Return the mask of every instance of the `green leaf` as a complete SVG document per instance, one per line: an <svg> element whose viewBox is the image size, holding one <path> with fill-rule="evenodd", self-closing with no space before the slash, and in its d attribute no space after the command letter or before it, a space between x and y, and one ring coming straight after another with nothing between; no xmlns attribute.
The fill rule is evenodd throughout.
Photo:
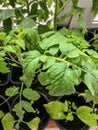
<svg viewBox="0 0 98 130"><path fill-rule="evenodd" d="M85 74L84 79L84 81L90 91L93 96L94 96L97 90L96 91L97 84L96 79L90 74ZM97 87L97 89L98 89L98 88Z"/></svg>
<svg viewBox="0 0 98 130"><path fill-rule="evenodd" d="M22 110L22 105L20 101L18 104L17 102L12 110L16 113L16 114L20 120L23 120L24 116L24 112L25 113L23 109Z"/></svg>
<svg viewBox="0 0 98 130"><path fill-rule="evenodd" d="M26 122L26 123L31 130L38 130L40 121L40 119L41 118L37 117L31 120L32 121Z"/></svg>
<svg viewBox="0 0 98 130"><path fill-rule="evenodd" d="M9 68L7 67L7 63L1 60L0 61L0 72L2 73L6 73L10 72Z"/></svg>
<svg viewBox="0 0 98 130"><path fill-rule="evenodd" d="M8 18L4 20L3 23L4 30L7 34L8 33L12 30L12 22L11 18Z"/></svg>
<svg viewBox="0 0 98 130"><path fill-rule="evenodd" d="M98 53L95 51L91 49L86 49L87 54L94 58L98 58Z"/></svg>
<svg viewBox="0 0 98 130"><path fill-rule="evenodd" d="M25 34L26 32L24 39L26 47L28 50L32 50L36 48L39 37L38 33L37 32L37 31L32 28L27 28L29 29L25 29Z"/></svg>
<svg viewBox="0 0 98 130"><path fill-rule="evenodd" d="M95 96L94 99L95 99L95 103L98 104L98 96Z"/></svg>
<svg viewBox="0 0 98 130"><path fill-rule="evenodd" d="M42 34L49 31L49 28L45 25L40 25L39 24L38 29L39 34Z"/></svg>
<svg viewBox="0 0 98 130"><path fill-rule="evenodd" d="M57 45L50 47L48 51L50 53L48 54L55 55L58 53L59 47L60 46Z"/></svg>
<svg viewBox="0 0 98 130"><path fill-rule="evenodd" d="M47 4L45 2L41 1L39 3L41 7L45 12L48 16L49 10L48 12Z"/></svg>
<svg viewBox="0 0 98 130"><path fill-rule="evenodd" d="M51 47L52 46L56 45L60 45L62 42L63 46L66 42L66 37L65 37L59 33L56 33L47 38L41 41L39 44L41 48L46 50L47 49Z"/></svg>
<svg viewBox="0 0 98 130"><path fill-rule="evenodd" d="M5 51L8 52L16 53L16 51L14 47L10 45L6 45L4 48Z"/></svg>
<svg viewBox="0 0 98 130"><path fill-rule="evenodd" d="M92 8L92 12L94 13L94 17L98 12L98 0L92 0L92 5L93 3Z"/></svg>
<svg viewBox="0 0 98 130"><path fill-rule="evenodd" d="M83 122L89 126L96 126L97 125L96 121L95 114L91 113L93 112L93 109L87 106L82 106L78 108L77 111L77 115L79 119L83 121Z"/></svg>
<svg viewBox="0 0 98 130"><path fill-rule="evenodd" d="M51 56L48 56L46 61L43 65L42 69L44 70L52 66L55 62L55 58Z"/></svg>
<svg viewBox="0 0 98 130"><path fill-rule="evenodd" d="M50 31L48 32L47 32L43 34L40 35L40 36L42 40L46 39L55 34L55 31Z"/></svg>
<svg viewBox="0 0 98 130"><path fill-rule="evenodd" d="M29 52L23 54L24 59L25 57L23 64L23 68L24 74L22 78L21 76L21 80L25 83L27 87L30 87L34 78L36 69L38 69L40 66L39 62L40 58L40 54L41 55L38 51L34 50L35 51L29 51L31 52L27 51Z"/></svg>
<svg viewBox="0 0 98 130"><path fill-rule="evenodd" d="M63 103L62 103L59 101L53 101L47 104L44 104L44 106L48 114L50 115L52 119L61 120L62 119L66 119L66 116L64 112L66 111L63 110L64 106L63 108Z"/></svg>
<svg viewBox="0 0 98 130"><path fill-rule="evenodd" d="M83 54L81 51L72 44L70 43L66 43L65 46L66 46L65 48L63 42L60 46L60 49L63 54L69 58L74 58L79 57L79 55Z"/></svg>
<svg viewBox="0 0 98 130"><path fill-rule="evenodd" d="M17 0L9 0L11 6L14 7L15 7L16 1Z"/></svg>
<svg viewBox="0 0 98 130"><path fill-rule="evenodd" d="M18 25L19 27L28 28L33 28L35 25L35 23L33 19L29 18L23 18L25 19L21 20L20 24Z"/></svg>
<svg viewBox="0 0 98 130"><path fill-rule="evenodd" d="M69 121L73 121L74 119L73 113L71 112L69 112L66 118L67 122L69 119Z"/></svg>
<svg viewBox="0 0 98 130"><path fill-rule="evenodd" d="M32 3L31 8L31 12L30 13L35 16L36 14L37 16L37 11L38 5L35 1L35 3Z"/></svg>
<svg viewBox="0 0 98 130"><path fill-rule="evenodd" d="M82 61L82 69L84 69L85 75L84 76L84 80L83 78L84 82L89 90L93 96L98 93L98 87L97 89L98 84L97 86L98 82L98 70L97 70L95 65L94 62L90 61L89 62L85 61Z"/></svg>
<svg viewBox="0 0 98 130"><path fill-rule="evenodd" d="M79 80L78 82L78 77L79 77L81 73L80 74L80 70L75 70L68 68L67 69L67 65L66 63L58 62L59 63L55 63L48 69L47 74L50 81L49 83L50 83L47 87L47 88L49 91L50 95L59 96L66 94L67 94L67 95L75 92L75 88L74 87L77 83L78 85Z"/></svg>
<svg viewBox="0 0 98 130"><path fill-rule="evenodd" d="M78 0L72 0L73 4L73 6L76 6L78 2Z"/></svg>
<svg viewBox="0 0 98 130"><path fill-rule="evenodd" d="M19 87L13 86L8 88L7 88L5 92L6 96L10 96L10 97L14 96L18 94Z"/></svg>
<svg viewBox="0 0 98 130"><path fill-rule="evenodd" d="M24 39L17 39L16 41L15 39L15 44L19 45L19 47L21 47L24 51L25 49L25 44L23 40ZM16 52L18 50L16 46Z"/></svg>
<svg viewBox="0 0 98 130"><path fill-rule="evenodd" d="M81 16L79 16L77 21L80 27L82 27L84 35L87 31L86 24L84 17L80 15Z"/></svg>
<svg viewBox="0 0 98 130"><path fill-rule="evenodd" d="M53 0L47 0L48 5L50 8L51 4L52 6Z"/></svg>
<svg viewBox="0 0 98 130"><path fill-rule="evenodd" d="M42 55L41 57L40 55L40 61L44 63L45 61L46 63L47 57L46 55Z"/></svg>
<svg viewBox="0 0 98 130"><path fill-rule="evenodd" d="M49 80L50 81L48 76L47 73L43 72L42 72L38 75L38 79L39 81L42 85L46 85L49 84Z"/></svg>
<svg viewBox="0 0 98 130"><path fill-rule="evenodd" d="M4 9L6 10L2 10L0 13L0 20L2 20L2 21L7 19L10 18L15 15L14 10L8 9Z"/></svg>
<svg viewBox="0 0 98 130"><path fill-rule="evenodd" d="M33 102L39 99L40 97L39 93L37 91L33 90L30 88L25 88L23 91L23 96L29 100L32 100Z"/></svg>
<svg viewBox="0 0 98 130"><path fill-rule="evenodd" d="M3 41L5 39L6 35L6 33L2 32L0 32L0 40Z"/></svg>
<svg viewBox="0 0 98 130"><path fill-rule="evenodd" d="M77 106L76 106L75 102L72 102L72 108L75 110L77 110Z"/></svg>
<svg viewBox="0 0 98 130"><path fill-rule="evenodd" d="M0 119L4 116L4 112L0 110Z"/></svg>
<svg viewBox="0 0 98 130"><path fill-rule="evenodd" d="M86 93L85 99L86 97L86 102L90 102L90 101L94 100L94 96L92 94L90 90L85 90L85 95Z"/></svg>
<svg viewBox="0 0 98 130"><path fill-rule="evenodd" d="M2 119L1 121L3 126L4 130L10 130L14 127L14 123L15 123L14 119L10 113L9 113L5 114L5 115Z"/></svg>
<svg viewBox="0 0 98 130"><path fill-rule="evenodd" d="M22 106L25 110L26 112L30 112L35 113L36 112L32 106L32 104L31 104L27 101L22 100L21 102Z"/></svg>

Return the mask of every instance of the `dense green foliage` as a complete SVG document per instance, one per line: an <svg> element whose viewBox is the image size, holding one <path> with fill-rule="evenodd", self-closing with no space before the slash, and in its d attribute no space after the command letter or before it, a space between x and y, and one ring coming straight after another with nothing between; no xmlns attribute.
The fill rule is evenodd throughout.
<svg viewBox="0 0 98 130"><path fill-rule="evenodd" d="M57 96L68 95L72 94L76 92L76 88L82 83L85 85L86 89L80 95L84 96L85 101L89 102L92 101L93 103L93 107L82 106L78 108L76 107L75 103L71 103L66 101L63 103L56 101L44 105L47 111L53 119L61 119L72 120L74 119L73 114L76 114L84 123L90 126L96 125L96 120L98 117L93 111L95 104L98 104L98 55L97 51L96 44L91 45L88 41L85 40L84 36L87 31L85 21L83 16L85 11L85 9L81 7L78 7L78 0L68 0L64 1L60 0L30 0L32 1L24 0L19 1L17 0L1 0L0 3L3 7L0 11L0 21L3 25L2 26L0 34L0 73L8 73L9 71L8 64L22 68L22 76L19 78L22 83L20 88L14 85L6 89L5 94L8 98L5 100L9 100L10 98L19 94L19 102L15 104L13 110L16 114L18 118L16 121L10 113L4 114L3 111L0 111L0 118L3 125L4 130L11 130L14 126L18 129L21 122L25 123L31 129L39 130L38 128L40 121L39 117L37 117L28 122L23 122L24 114L27 112L37 113L38 111L33 108L33 103L39 99L40 97L39 93L31 87L35 77L41 85L45 87L46 90L48 90L50 96ZM57 27L59 23L65 21L68 17L72 19L69 24L69 29L63 28L57 31ZM66 7L71 1L72 5L70 10L61 16L59 15ZM92 10L95 16L97 13L97 1L93 0L92 5L93 3ZM72 29L74 22L77 22L81 28L81 30L76 29ZM68 109L70 105L75 111L75 113ZM90 41L98 39L97 35ZM28 100L23 100L22 97L26 98ZM88 117L85 119L85 112ZM50 10L53 5L54 10ZM92 49L94 46L96 49ZM51 19L48 18L51 16Z"/></svg>

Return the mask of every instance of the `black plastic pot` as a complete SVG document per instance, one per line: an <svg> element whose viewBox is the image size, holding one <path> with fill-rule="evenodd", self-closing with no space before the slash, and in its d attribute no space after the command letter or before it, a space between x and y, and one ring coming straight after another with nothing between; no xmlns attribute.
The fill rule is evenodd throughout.
<svg viewBox="0 0 98 130"><path fill-rule="evenodd" d="M14 84L19 85L23 82L20 81L20 77L23 75L22 70L22 68L20 67L11 66L10 80L11 83ZM34 84L38 81L36 79L35 79L32 84Z"/></svg>
<svg viewBox="0 0 98 130"><path fill-rule="evenodd" d="M19 85L20 83L21 85L21 81L19 79L22 75L22 68L21 67L17 67L11 66L10 80L11 83Z"/></svg>
<svg viewBox="0 0 98 130"><path fill-rule="evenodd" d="M0 86L4 86L8 84L10 77L10 72L6 73L1 73L0 71ZM9 61L6 61L8 69L9 67L10 69L9 65Z"/></svg>
<svg viewBox="0 0 98 130"><path fill-rule="evenodd" d="M74 120L72 121L67 121L66 123L66 120L57 120L56 123L60 130L88 130L89 127L82 122L77 116L74 116ZM61 101L61 102L65 102L63 101L67 100L71 102L75 102L76 106L78 107L84 105L90 106L90 104L88 104L81 98L83 97L79 97L78 94L74 94L70 95L65 95L57 99Z"/></svg>
<svg viewBox="0 0 98 130"><path fill-rule="evenodd" d="M1 109L4 113L5 114L8 112L12 113L11 112L11 108L9 102L6 101L4 104L0 105L0 111ZM0 97L0 104L4 102L6 100L1 94ZM3 130L3 127L1 123L1 119L0 121L0 130Z"/></svg>
<svg viewBox="0 0 98 130"><path fill-rule="evenodd" d="M95 29L94 32L94 34L98 34L98 29Z"/></svg>
<svg viewBox="0 0 98 130"><path fill-rule="evenodd" d="M42 105L48 103L49 102L47 98L43 93L39 92L40 96L41 96L39 100L38 100L33 104L33 108L37 109L36 108L40 111L39 112L38 114L34 113L25 113L24 117L24 121L29 121L33 118L38 117L42 120L41 121L39 125L39 130L44 130L48 123L50 119L50 118L46 111L45 110L44 106ZM22 123L20 123L20 127L19 130L30 130L26 124ZM15 104L16 103L19 101L19 94L14 100L11 106L12 110L13 108L13 107ZM16 118L17 118L14 112L12 112L13 117Z"/></svg>
<svg viewBox="0 0 98 130"><path fill-rule="evenodd" d="M94 38L94 31L92 30L88 30L88 31L85 35L85 40L86 40L91 43L94 41L92 41L90 42L91 39Z"/></svg>
<svg viewBox="0 0 98 130"><path fill-rule="evenodd" d="M0 73L0 86L4 86L8 84L9 80L9 73L4 74Z"/></svg>

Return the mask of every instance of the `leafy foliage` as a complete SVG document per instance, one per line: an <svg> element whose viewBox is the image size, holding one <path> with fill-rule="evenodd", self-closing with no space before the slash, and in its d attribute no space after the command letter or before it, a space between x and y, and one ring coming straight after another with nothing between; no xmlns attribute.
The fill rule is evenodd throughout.
<svg viewBox="0 0 98 130"><path fill-rule="evenodd" d="M15 15L14 12L14 10L10 10L8 9L6 10L2 10L0 13L0 20L2 20L2 21L7 19Z"/></svg>
<svg viewBox="0 0 98 130"><path fill-rule="evenodd" d="M84 40L84 36L79 31L75 30L70 30L70 31L64 28L59 31L50 31L50 32L39 35L36 30L32 29L16 29L11 31L9 35L7 35L4 41L6 46L4 46L5 51L10 52L16 55L23 69L23 75L20 79L27 87L31 87L31 85L37 73L38 73L38 78L41 84L46 86L46 90L47 88L49 90L49 94L55 96L62 96L60 95L75 93L75 86L81 84L79 83L84 82L88 89L91 93L92 95L96 95L98 91L97 87L96 87L98 83L98 72L97 68L98 54L96 51L90 52L93 51L89 49L89 45L90 46L88 42ZM22 51L24 48L24 51L26 47L28 50L24 52ZM8 46L10 46L9 50ZM22 41L21 43L19 42Z"/></svg>
<svg viewBox="0 0 98 130"><path fill-rule="evenodd" d="M98 1L97 0L93 0L92 2L93 6L92 5L92 10L95 16L98 12Z"/></svg>
<svg viewBox="0 0 98 130"><path fill-rule="evenodd" d="M36 48L39 38L36 30L32 29L26 29L26 34L24 38L25 44L27 49L30 50L36 49Z"/></svg>
<svg viewBox="0 0 98 130"><path fill-rule="evenodd" d="M13 86L8 88L7 88L5 92L6 96L11 96L9 97L17 95L19 90L19 87Z"/></svg>
<svg viewBox="0 0 98 130"><path fill-rule="evenodd" d="M10 113L6 113L8 114L5 114L1 121L3 125L4 130L10 130L14 127L14 123L15 123L14 119Z"/></svg>
<svg viewBox="0 0 98 130"><path fill-rule="evenodd" d="M84 39L84 35L87 31L85 21L83 16L86 9L77 6L78 4L78 0L68 0L64 1L60 0L59 1L45 0L40 1L36 0L27 1L23 0L19 1L13 0L14 1L1 0L0 2L2 6L7 8L5 10L1 9L0 12L0 20L3 24L3 32L0 33L0 73L8 73L9 69L7 64L6 59L9 59L11 65L21 66L23 75L21 77L22 84L20 88L15 86L9 87L5 92L6 96L8 96L8 99L15 96L19 93L19 101L14 106L13 110L18 118L17 121L14 120L11 114L8 113L4 115L2 111L0 111L0 118L1 118L4 130L11 130L15 122L17 130L19 127L19 123L23 121L25 112L29 112L36 113L37 111L33 107L33 102L39 100L40 96L32 87L32 83L36 77L42 86L44 86L48 90L50 95L55 96L61 96L65 94L69 95L76 92L76 87L82 82L86 85L85 96L86 101L93 101L94 103L98 103L97 95L98 93L98 57L97 48L96 51L91 49L91 45ZM53 119L64 119L67 121L74 121L74 114L76 114L78 118L88 125L96 125L96 119L98 119L98 116L93 113L93 109L86 106L77 107L74 102L72 103L65 101L63 104L59 101L54 101L44 105L47 111ZM62 22L61 20L66 20L67 17L72 18L68 29L64 28L56 32L59 21ZM39 116L28 122L25 122L27 126L31 129L37 129L40 122ZM60 16L59 15L62 11L67 6L69 2L73 2L69 12ZM82 33L77 29L72 29L75 20L82 29ZM93 5L92 10L96 15L97 11L97 1L93 0ZM51 10L51 6L55 6L55 10ZM48 19L51 15L54 19ZM85 117L85 113L89 116ZM10 5L11 9L8 9ZM15 6L18 5L19 7ZM18 28L14 27L17 26Z"/></svg>
<svg viewBox="0 0 98 130"><path fill-rule="evenodd" d="M64 63L60 62L58 63L53 64L48 70L47 73L46 81L49 79L48 83L46 83L50 85L47 86L47 90L48 89L50 94L53 95L58 96L62 95L67 94L75 93L75 90L74 85L77 84L78 84L78 77L80 74L81 73L76 70L72 70L66 67L68 66Z"/></svg>
<svg viewBox="0 0 98 130"><path fill-rule="evenodd" d="M8 67L7 68L7 63L2 60L4 59L1 59L0 62L0 72L3 73L8 73L10 71Z"/></svg>
<svg viewBox="0 0 98 130"><path fill-rule="evenodd" d="M93 109L89 107L85 106L82 106L78 108L77 113L78 118L79 118L84 122L86 122L84 123L90 126L96 126L97 125L96 122L97 118L98 120L98 115L97 115L93 113ZM86 116L85 117L85 115L86 115Z"/></svg>
<svg viewBox="0 0 98 130"><path fill-rule="evenodd" d="M51 117L53 119L60 120L73 121L74 119L74 114L82 121L86 124L90 126L95 126L97 125L96 120L97 118L98 120L98 114L97 116L94 112L93 114L93 109L87 106L83 106L77 107L74 103L74 102L72 103L68 101L65 100L64 102L58 101L53 101L49 103L44 105L47 112Z"/></svg>
<svg viewBox="0 0 98 130"><path fill-rule="evenodd" d="M37 91L33 90L30 88L25 88L23 91L23 96L29 100L33 101L33 102L39 99L40 97L39 93Z"/></svg>
<svg viewBox="0 0 98 130"><path fill-rule="evenodd" d="M31 120L31 121L26 123L29 127L29 128L33 130L33 129L38 130L38 127L40 122L40 118L38 117L35 118Z"/></svg>
<svg viewBox="0 0 98 130"><path fill-rule="evenodd" d="M0 110L0 119L4 116L4 112Z"/></svg>
<svg viewBox="0 0 98 130"><path fill-rule="evenodd" d="M38 51L34 50L34 51L27 52L27 57L25 52L24 55L26 57L23 64L23 72L24 70L23 74L24 73L23 77L21 77L21 80L25 82L23 83L25 83L27 87L30 87L32 83L32 81L34 78L36 70L40 67L39 60L40 53Z"/></svg>

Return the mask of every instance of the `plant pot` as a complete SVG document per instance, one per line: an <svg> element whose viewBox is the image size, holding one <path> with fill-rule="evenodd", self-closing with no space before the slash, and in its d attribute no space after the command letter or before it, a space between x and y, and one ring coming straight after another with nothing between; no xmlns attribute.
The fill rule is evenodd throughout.
<svg viewBox="0 0 98 130"><path fill-rule="evenodd" d="M10 76L10 72L6 72L6 69L4 67L5 72L4 70L4 73L1 73L0 71L0 86L4 86L8 84ZM7 66L10 70L9 64L9 61L6 61ZM2 67L2 64L1 65Z"/></svg>
<svg viewBox="0 0 98 130"><path fill-rule="evenodd" d="M92 30L88 30L88 31L85 36L85 40L89 41L88 42L93 38L94 38L94 31ZM92 43L94 41L89 42Z"/></svg>
<svg viewBox="0 0 98 130"><path fill-rule="evenodd" d="M66 123L66 120L56 120L56 124L57 124L60 130L88 130L89 127L82 122L78 117L74 115L74 120L72 121L67 121ZM60 100L62 102L64 102L66 100L71 102L75 102L76 106L78 107L84 105L90 106L89 102L88 104L81 98L83 97L79 97L78 94L73 94L71 95L65 95L57 99Z"/></svg>
<svg viewBox="0 0 98 130"><path fill-rule="evenodd" d="M22 83L19 78L23 75L22 70L22 68L20 67L11 66L10 80L11 83L13 84L20 85ZM32 83L33 84L35 84L37 82L36 78Z"/></svg>
<svg viewBox="0 0 98 130"><path fill-rule="evenodd" d="M9 112L11 113L11 108L9 102L6 101L4 104L0 105L0 110L4 112L5 115L8 111ZM4 102L6 100L1 94L0 97L0 104ZM3 127L1 123L1 119L0 121L0 130L3 130Z"/></svg>
<svg viewBox="0 0 98 130"><path fill-rule="evenodd" d="M36 108L40 111L39 112L38 114L34 113L30 113L26 112L24 115L24 119L22 120L27 121L29 121L34 118L37 117L38 117L42 120L41 121L39 125L39 130L43 130L47 125L49 121L50 117L49 116L45 110L45 107L44 109L43 104L45 104L49 102L47 98L43 93L39 92L40 96L41 96L40 99L34 102L33 107L33 108L37 109ZM22 123L20 123L20 125L19 130L30 130L26 124ZM19 94L14 100L11 106L11 107L13 110L13 106L19 101ZM15 119L17 118L17 117L13 111L12 114Z"/></svg>
<svg viewBox="0 0 98 130"><path fill-rule="evenodd" d="M9 80L9 73L4 74L0 73L0 86L4 86L8 84Z"/></svg>
<svg viewBox="0 0 98 130"><path fill-rule="evenodd" d="M21 84L21 81L19 79L22 75L22 68L13 66L11 66L10 80L10 82L14 84L19 84L17 85Z"/></svg>

